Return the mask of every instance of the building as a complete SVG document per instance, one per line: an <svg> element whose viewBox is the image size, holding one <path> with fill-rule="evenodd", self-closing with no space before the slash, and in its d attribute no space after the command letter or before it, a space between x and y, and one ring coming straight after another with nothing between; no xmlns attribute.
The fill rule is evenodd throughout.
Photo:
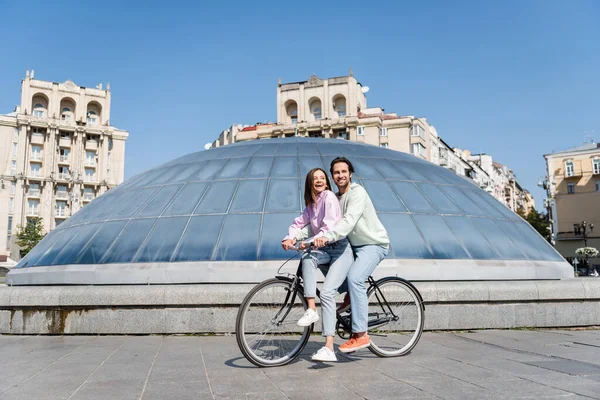
<svg viewBox="0 0 600 400"><path fill-rule="evenodd" d="M111 94L109 86L92 88L81 87L70 81L58 83L34 79L34 71L28 72L22 82L20 103L12 113L0 116L0 179L0 259L10 258L16 260L20 258L13 236L17 226L26 224L29 217L42 217L45 232L49 232L82 207L101 194L121 183L124 178L124 162L125 142L129 133L111 126L110 116Z"/></svg>
<svg viewBox="0 0 600 400"><path fill-rule="evenodd" d="M552 221L552 231L556 249L564 256L572 261L576 258L575 249L586 246L593 247L600 250L600 143L592 143L581 146L544 155L547 171L546 179L541 184L547 192L548 197L545 201ZM600 257L590 260L591 265L600 269ZM592 226L597 227L593 231Z"/></svg>
<svg viewBox="0 0 600 400"><path fill-rule="evenodd" d="M490 193L509 208L515 212L522 208L524 212L528 211L520 199L524 196L524 191L518 192L516 180L512 171L499 164L483 168L475 161L478 157L471 158L470 152L449 146L438 134L435 128L424 117L400 116L395 113L386 113L382 107L368 107L366 95L369 89L357 81L351 70L348 76L321 79L314 75L307 81L287 83L278 82L277 91L277 121L249 126L234 125L223 131L210 147L217 147L247 140L280 138L297 136L335 138L365 143L411 154L453 171L455 174L471 178L473 182Z"/></svg>

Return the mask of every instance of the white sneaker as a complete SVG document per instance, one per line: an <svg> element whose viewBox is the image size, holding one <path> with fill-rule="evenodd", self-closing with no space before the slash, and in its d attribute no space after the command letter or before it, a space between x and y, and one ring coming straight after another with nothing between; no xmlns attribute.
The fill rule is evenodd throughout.
<svg viewBox="0 0 600 400"><path fill-rule="evenodd" d="M334 352L328 348L324 346L315 353L311 358L313 361L330 362L336 362L337 358Z"/></svg>
<svg viewBox="0 0 600 400"><path fill-rule="evenodd" d="M317 312L314 310L310 308L308 308L302 317L298 320L297 325L303 327L305 327L310 325L319 320L319 316Z"/></svg>

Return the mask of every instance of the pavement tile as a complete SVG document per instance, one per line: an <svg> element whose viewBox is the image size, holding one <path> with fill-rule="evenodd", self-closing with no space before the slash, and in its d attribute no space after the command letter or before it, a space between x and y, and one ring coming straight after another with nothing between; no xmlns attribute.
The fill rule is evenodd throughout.
<svg viewBox="0 0 600 400"><path fill-rule="evenodd" d="M69 400L104 400L109 399L114 400L137 399L141 394L145 383L145 379L118 379L118 380L86 382Z"/></svg>

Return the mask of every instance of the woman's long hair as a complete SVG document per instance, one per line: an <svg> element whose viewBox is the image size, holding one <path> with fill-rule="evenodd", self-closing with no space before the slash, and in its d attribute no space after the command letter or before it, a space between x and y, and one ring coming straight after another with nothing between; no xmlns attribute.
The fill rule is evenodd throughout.
<svg viewBox="0 0 600 400"><path fill-rule="evenodd" d="M321 171L325 175L326 189L331 191L331 185L327 173L321 168L314 168L308 172L305 182L305 187L304 196L305 204L307 207L313 204L316 200L316 195L313 191L314 172Z"/></svg>

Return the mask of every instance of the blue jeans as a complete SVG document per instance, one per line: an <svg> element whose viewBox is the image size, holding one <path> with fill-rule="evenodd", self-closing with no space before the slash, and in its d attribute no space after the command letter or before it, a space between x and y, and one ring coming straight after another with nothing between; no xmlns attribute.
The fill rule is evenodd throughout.
<svg viewBox="0 0 600 400"><path fill-rule="evenodd" d="M389 249L378 245L364 245L360 246L352 247L356 257L349 270L347 279L340 288L339 292L342 293L348 290L350 295L352 319L352 333L366 332L368 328L368 304L367 291L365 282L380 262L387 256Z"/></svg>
<svg viewBox="0 0 600 400"><path fill-rule="evenodd" d="M320 292L320 297L322 313L322 332L323 336L335 336L336 310L335 295L339 286L343 283L353 262L353 256L352 249L346 238L317 249L313 250L309 253L305 253L302 259L302 271L304 282L304 297L316 297L316 284L317 280L316 273L318 267L326 277Z"/></svg>

